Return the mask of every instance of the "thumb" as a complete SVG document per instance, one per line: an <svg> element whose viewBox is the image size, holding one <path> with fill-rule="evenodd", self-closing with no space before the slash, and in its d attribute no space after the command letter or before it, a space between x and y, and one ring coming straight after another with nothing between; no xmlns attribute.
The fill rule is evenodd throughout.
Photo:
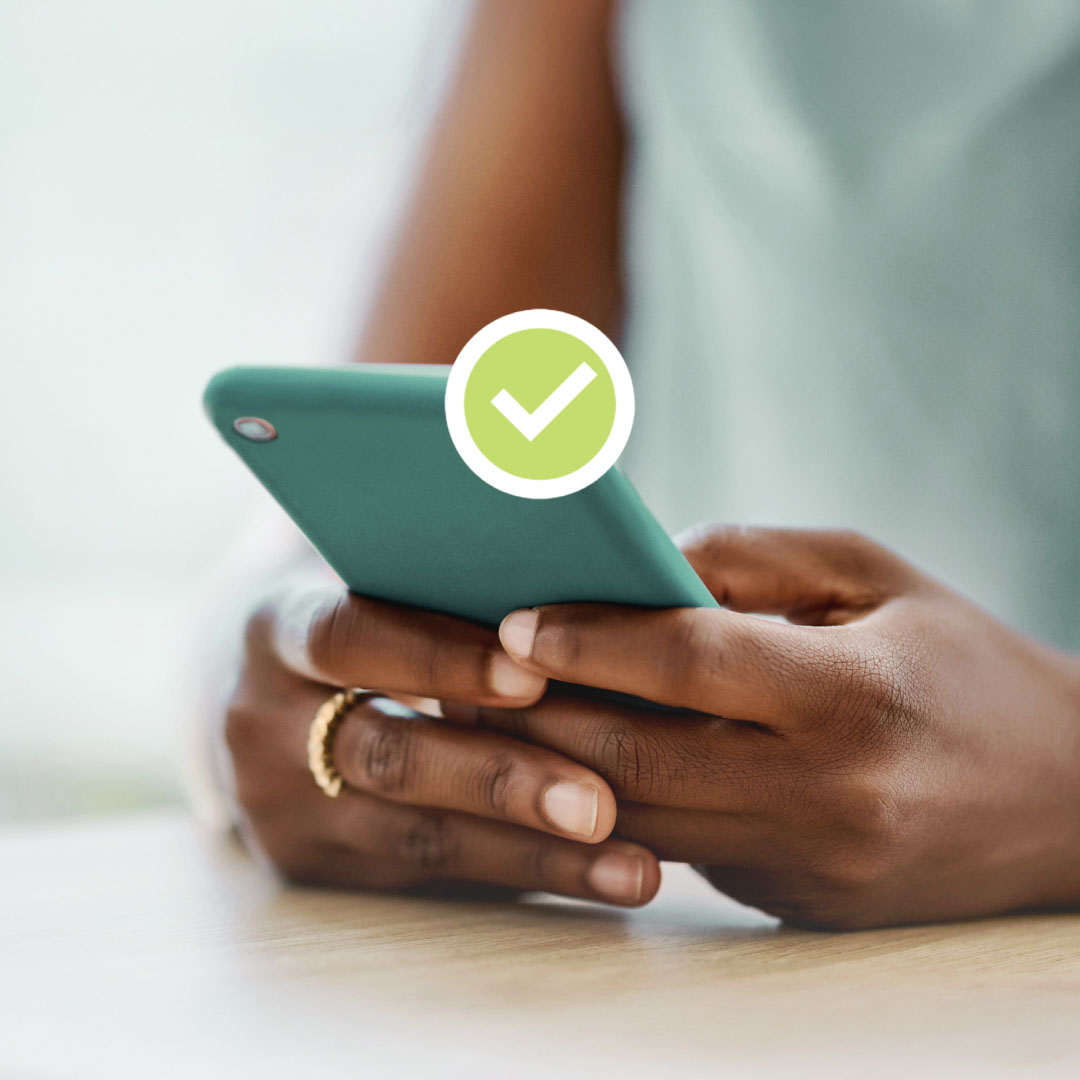
<svg viewBox="0 0 1080 1080"><path fill-rule="evenodd" d="M719 604L735 611L784 615L789 621L809 625L835 625L852 621L911 588L920 576L916 570L885 548L855 531L769 528L711 525L692 528L676 540L681 550Z"/></svg>

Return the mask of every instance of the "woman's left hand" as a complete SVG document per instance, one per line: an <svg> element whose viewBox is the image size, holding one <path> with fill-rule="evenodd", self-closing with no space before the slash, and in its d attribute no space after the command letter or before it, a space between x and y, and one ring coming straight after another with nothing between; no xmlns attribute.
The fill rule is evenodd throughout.
<svg viewBox="0 0 1080 1080"><path fill-rule="evenodd" d="M683 549L722 609L633 610L601 605L562 605L512 613L500 627L504 648L529 669L553 679L632 694L691 712L666 714L553 695L521 710L480 709L481 722L569 756L606 777L619 799L616 832L667 858L696 864L714 885L735 898L797 923L838 929L945 919L1080 902L1080 662L1026 638L874 543L852 533L714 528L697 532ZM748 612L783 614L787 622L754 617Z"/></svg>

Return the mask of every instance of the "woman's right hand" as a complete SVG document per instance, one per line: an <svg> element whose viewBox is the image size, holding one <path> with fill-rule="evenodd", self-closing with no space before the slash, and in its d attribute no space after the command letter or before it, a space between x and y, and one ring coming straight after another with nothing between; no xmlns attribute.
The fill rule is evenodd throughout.
<svg viewBox="0 0 1080 1080"><path fill-rule="evenodd" d="M360 686L393 695L519 709L540 699L546 680L523 670L503 652L495 632L464 621L359 597L333 582L307 579L284 586L248 619L242 667L224 717L224 736L234 780L233 789L246 832L270 861L289 880L340 887L391 889L473 883L551 892L626 905L646 903L658 890L660 875L657 858L639 845L608 838L615 823L616 803L609 785L596 773L549 750L513 738L422 714L389 697L364 698L340 724L333 747L334 764L348 786L337 799L324 795L307 768L307 732L317 708L339 688Z"/></svg>

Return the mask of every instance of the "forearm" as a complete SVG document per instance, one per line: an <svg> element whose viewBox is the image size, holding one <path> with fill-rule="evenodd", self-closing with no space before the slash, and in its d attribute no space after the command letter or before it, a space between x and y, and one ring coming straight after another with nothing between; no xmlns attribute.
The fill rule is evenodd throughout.
<svg viewBox="0 0 1080 1080"><path fill-rule="evenodd" d="M478 5L455 79L437 121L421 171L357 350L361 361L449 363L472 334L494 318L515 310L543 306L577 314L615 335L620 306L619 229L623 138L609 55L611 4L606 0L486 0Z"/></svg>

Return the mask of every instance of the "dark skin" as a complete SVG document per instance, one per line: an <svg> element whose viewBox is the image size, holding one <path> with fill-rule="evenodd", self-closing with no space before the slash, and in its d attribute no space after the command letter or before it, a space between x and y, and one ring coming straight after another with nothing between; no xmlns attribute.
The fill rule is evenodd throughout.
<svg viewBox="0 0 1080 1080"><path fill-rule="evenodd" d="M966 600L864 537L853 533L712 527L687 538L683 551L724 608L643 612L593 605L564 605L511 614L500 629L504 645L526 668L546 677L630 693L689 710L684 716L657 717L579 700L548 698L525 710L478 710L482 723L568 755L606 777L618 799L617 831L665 858L697 864L710 883L736 898L797 923L840 929L939 920L1077 903L1080 882L1080 662L1012 631ZM746 613L781 614L787 622L760 619Z"/></svg>
<svg viewBox="0 0 1080 1080"><path fill-rule="evenodd" d="M611 788L597 773L552 751L525 744L511 736L458 725L418 712L387 696L372 696L353 709L336 738L333 761L351 789L332 800L316 787L305 762L306 731L317 708L337 686L379 686L405 700L445 698L483 707L525 706L539 700L547 681L520 668L500 647L496 633L471 624L357 597L320 576L298 575L269 596L248 622L244 663L226 715L225 734L234 776L234 792L249 834L269 860L292 880L345 887L406 888L467 882L523 890L541 889L624 904L650 899L660 884L657 858L638 845L609 838L617 813Z"/></svg>
<svg viewBox="0 0 1080 1080"><path fill-rule="evenodd" d="M1080 902L1080 661L1023 637L865 538L849 534L714 528L689 537L683 549L723 608L661 612L569 605L510 615L498 634L463 622L353 596L321 574L304 571L281 578L248 620L242 671L222 718L238 811L254 844L289 879L347 887L398 888L456 883L545 890L628 905L648 902L660 884L658 856L695 863L722 891L800 924L840 928L951 918ZM448 362L478 327L511 310L547 306L583 316L617 338L622 294L618 267L624 134L610 67L611 5L607 0L491 0L478 6L463 58L361 344L362 361ZM305 733L317 706L343 684L379 688L344 721L335 749L336 764L354 790L328 800L306 772ZM547 691L548 678L620 690L682 707L682 714L637 711Z"/></svg>

